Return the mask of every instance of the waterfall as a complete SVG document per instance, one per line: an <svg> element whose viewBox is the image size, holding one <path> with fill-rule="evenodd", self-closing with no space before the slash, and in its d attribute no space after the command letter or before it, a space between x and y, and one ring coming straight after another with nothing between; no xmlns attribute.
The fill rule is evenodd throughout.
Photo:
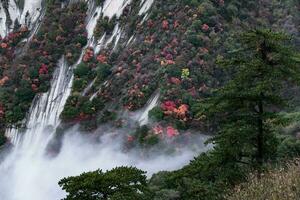
<svg viewBox="0 0 300 200"><path fill-rule="evenodd" d="M13 141L17 148L20 148L19 144L21 139L22 141L21 148L27 149L30 145L33 151L36 149L43 149L47 143L47 140L41 141L44 137L43 134L48 134L56 129L59 123L59 116L62 111L66 101L70 93L72 73L65 60L64 57L59 61L56 71L54 73L53 78L50 89L48 92L38 95L33 102L31 108L29 112L28 117L26 124L26 128L25 132L19 131L12 129L7 130L6 136L13 138L12 143ZM37 147L33 150L32 145Z"/></svg>
<svg viewBox="0 0 300 200"><path fill-rule="evenodd" d="M25 131L14 129L7 129L6 136L10 137L11 141L15 146L11 153L7 157L0 166L0 173L2 177L9 179L13 174L23 170L19 168L21 166L29 169L37 161L43 159L47 145L60 122L59 116L62 111L66 101L70 93L72 73L63 56L59 62L57 68L54 73L51 87L49 91L36 97L32 104L26 124L26 129ZM5 194L0 194L0 199L12 199L20 200L20 195L11 196L13 195L5 196ZM21 183L16 183L14 187L19 188ZM11 175L6 178L5 174ZM2 192L3 188L0 187Z"/></svg>
<svg viewBox="0 0 300 200"><path fill-rule="evenodd" d="M37 25L40 18L44 10L42 7L43 1L41 0L25 0L23 1L23 5L16 4L16 0L8 0L8 6L7 8L3 5L7 2L6 1L0 2L0 36L4 37L10 32L11 32L14 25L15 20L18 20L19 23L25 25L29 26L29 28L34 30Z"/></svg>
<svg viewBox="0 0 300 200"><path fill-rule="evenodd" d="M153 109L158 103L160 95L160 93L159 92L155 92L154 95L151 96L144 109L140 115L139 114L138 121L141 126L144 125L146 125L149 121L149 116L148 118L149 111Z"/></svg>
<svg viewBox="0 0 300 200"><path fill-rule="evenodd" d="M88 43L83 49L77 63L73 66L68 66L63 56L59 61L53 76L50 90L45 93L37 95L32 103L27 119L24 123L26 126L25 130L11 129L6 130L6 135L10 140L14 146L8 153L0 164L0 200L57 200L65 197L65 193L59 187L57 183L62 177L77 175L83 172L94 170L101 168L103 170L111 169L117 166L135 166L146 171L150 175L160 170L174 170L179 168L185 164L190 160L198 153L206 150L203 144L207 137L201 136L195 140L198 148L198 150L186 148L181 149L178 153L170 156L162 155L156 155L151 158L143 159L139 157L137 152L125 153L122 148L123 140L110 133L120 133L119 129L105 133L101 136L82 135L76 128L66 131L62 139L60 152L56 155L52 157L46 156L47 146L53 137L56 130L60 123L59 117L70 94L74 77L72 71L81 61L84 54L85 49L90 46L95 47L98 53L104 44L108 44L104 34L99 41L95 41L93 34L97 21L101 14L111 17L115 15L120 16L123 10L131 1L129 0L105 0L103 8L101 6L95 7L94 1L89 1L89 6L86 24L88 35ZM150 99L143 111L139 113L137 119L141 125L148 123L148 113L158 102L160 94L157 91ZM27 2L22 13L27 10L33 13L39 13L35 10L39 5L40 0L24 0ZM112 38L107 38L111 43L116 36L115 47L121 36L121 29L117 24ZM144 6L143 12L149 8L149 2L152 3L152 0L147 0L142 2ZM123 130L124 135L133 130ZM96 98L98 92L96 92L90 99ZM0 31L3 25L0 20ZM0 11L0 16L2 16L2 11ZM29 6L32 1L32 7ZM108 84L105 81L103 85Z"/></svg>

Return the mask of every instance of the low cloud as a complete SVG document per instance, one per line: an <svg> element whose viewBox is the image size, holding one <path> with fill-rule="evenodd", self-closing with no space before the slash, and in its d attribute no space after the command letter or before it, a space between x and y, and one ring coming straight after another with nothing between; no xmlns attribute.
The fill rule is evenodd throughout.
<svg viewBox="0 0 300 200"><path fill-rule="evenodd" d="M149 156L142 156L139 152L132 150L128 152L124 152L121 134L109 132L101 136L96 137L95 134L80 134L77 129L73 128L65 134L62 140L60 151L54 156L45 155L45 149L39 149L42 153L35 154L31 149L38 149L33 146L26 149L18 148L12 151L0 165L0 199L11 200L57 200L65 197L65 194L58 185L58 181L64 177L78 175L84 172L98 169L107 170L111 169L117 166L134 166L146 171L149 177L154 173L163 170L174 170L179 168L188 163L195 156L200 152L208 149L203 144L207 137L202 135L193 136L193 144L188 144L169 155L156 153Z"/></svg>

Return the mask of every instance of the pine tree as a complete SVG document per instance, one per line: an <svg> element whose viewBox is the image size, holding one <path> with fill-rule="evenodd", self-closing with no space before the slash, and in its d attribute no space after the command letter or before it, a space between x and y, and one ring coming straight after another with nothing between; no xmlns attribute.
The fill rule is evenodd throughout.
<svg viewBox="0 0 300 200"><path fill-rule="evenodd" d="M79 176L65 178L60 181L59 184L68 194L65 200L109 200L107 199L116 200L124 200L147 199L150 194L147 187L145 172L136 168L132 167L117 167L109 171L105 172L98 170L91 172L84 173Z"/></svg>
<svg viewBox="0 0 300 200"><path fill-rule="evenodd" d="M199 104L199 116L214 119L217 125L218 134L209 141L216 145L212 153L225 162L233 162L247 165L253 167L259 167L266 161L271 158L276 149L277 141L274 132L274 127L283 121L278 113L278 111L288 104L282 92L291 85L298 84L300 79L299 53L294 50L291 45L291 38L284 33L274 32L270 30L252 30L243 34L240 38L241 48L230 52L227 58L220 59L219 63L225 70L231 78L222 88L215 90L210 98L206 99Z"/></svg>

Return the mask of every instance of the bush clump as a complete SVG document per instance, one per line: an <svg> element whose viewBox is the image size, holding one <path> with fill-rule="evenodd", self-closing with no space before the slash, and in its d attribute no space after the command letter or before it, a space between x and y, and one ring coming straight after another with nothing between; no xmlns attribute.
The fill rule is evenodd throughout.
<svg viewBox="0 0 300 200"><path fill-rule="evenodd" d="M295 161L297 162L288 164L286 168L281 168L272 170L266 174L263 174L259 176L257 174L253 174L249 177L247 182L235 188L235 190L228 196L227 200L249 200L268 199L281 200L285 199L292 200L296 200L300 199L300 161Z"/></svg>

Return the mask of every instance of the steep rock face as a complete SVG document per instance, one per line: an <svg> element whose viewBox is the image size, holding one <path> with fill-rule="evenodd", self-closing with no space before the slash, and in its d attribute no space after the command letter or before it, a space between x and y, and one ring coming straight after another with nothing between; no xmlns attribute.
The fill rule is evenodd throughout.
<svg viewBox="0 0 300 200"><path fill-rule="evenodd" d="M202 126L201 120L195 117L193 111L193 105L198 99L205 98L212 88L218 87L227 78L214 62L232 45L234 31L238 31L243 27L271 26L275 29L284 28L296 37L299 33L297 27L299 20L297 13L299 6L297 1L290 1L286 2L261 0L256 3L248 2L213 0L194 1L128 0L116 1L116 0L77 2L36 1L32 2L26 0L23 5L10 1L2 1L1 6L1 31L0 82L1 86L0 95L0 121L2 130L9 125L18 124L24 119L32 101L36 95L47 91L57 62L64 55L69 65L73 65L79 59L74 70L74 80L72 84L72 91L61 117L66 124L75 124L80 123L84 130L91 131L97 128L101 123L112 121L115 126L122 126L122 115L116 116L121 111L127 110L131 113L144 107L150 97L160 93L154 104L149 102L153 109L144 108L156 122L149 134L153 134L158 129L162 129L166 133L173 128L175 132L179 130ZM18 26L16 19L23 25Z"/></svg>

